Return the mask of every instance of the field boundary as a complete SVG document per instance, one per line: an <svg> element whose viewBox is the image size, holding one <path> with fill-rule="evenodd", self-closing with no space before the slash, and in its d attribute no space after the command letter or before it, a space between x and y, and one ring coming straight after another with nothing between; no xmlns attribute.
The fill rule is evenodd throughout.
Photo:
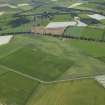
<svg viewBox="0 0 105 105"><path fill-rule="evenodd" d="M62 80L64 79L60 80L50 81L51 82L45 81L40 79L29 75L15 70L4 65L2 65L0 63L0 66L2 66L2 67L7 69L8 71L13 72L19 75L27 78L32 80L37 81L43 84L47 84L60 83L72 81L78 80L89 79L93 79L97 76L102 76L100 75L86 76L78 77L71 79L66 79Z"/></svg>
<svg viewBox="0 0 105 105"><path fill-rule="evenodd" d="M80 40L88 41L91 42L89 41L94 42L105 43L105 40L97 39L84 37L80 37L68 35L62 35L64 34L60 35L54 34L49 34L43 33L45 34L35 33L30 31L27 31L23 32L10 32L4 33L0 33L1 36L10 35L12 34L13 36L20 35L30 35L39 36L43 36L41 37L47 36L59 38L69 39Z"/></svg>

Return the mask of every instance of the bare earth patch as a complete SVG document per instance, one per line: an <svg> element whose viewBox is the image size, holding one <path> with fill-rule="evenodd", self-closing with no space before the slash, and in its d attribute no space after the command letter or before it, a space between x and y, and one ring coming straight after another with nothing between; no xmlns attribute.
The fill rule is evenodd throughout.
<svg viewBox="0 0 105 105"><path fill-rule="evenodd" d="M33 27L32 30L33 33L46 34L58 35L62 35L64 32L65 28L52 28L38 27Z"/></svg>
<svg viewBox="0 0 105 105"><path fill-rule="evenodd" d="M105 89L105 75L101 75L103 76L96 76L95 79L98 83L99 82Z"/></svg>
<svg viewBox="0 0 105 105"><path fill-rule="evenodd" d="M13 36L14 35L11 35L7 36L0 36L0 45L3 45L9 43L9 42Z"/></svg>

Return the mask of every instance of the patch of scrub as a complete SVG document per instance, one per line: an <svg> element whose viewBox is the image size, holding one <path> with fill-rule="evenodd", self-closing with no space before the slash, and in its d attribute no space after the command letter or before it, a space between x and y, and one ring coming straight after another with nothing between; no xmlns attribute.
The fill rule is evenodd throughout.
<svg viewBox="0 0 105 105"><path fill-rule="evenodd" d="M90 17L97 20L101 20L105 19L105 16L98 14L95 14L91 15L87 15Z"/></svg>
<svg viewBox="0 0 105 105"><path fill-rule="evenodd" d="M100 75L102 76L96 76L95 78L105 89L105 75Z"/></svg>
<svg viewBox="0 0 105 105"><path fill-rule="evenodd" d="M0 45L6 44L9 43L9 42L13 36L14 35L11 35L7 36L0 36Z"/></svg>
<svg viewBox="0 0 105 105"><path fill-rule="evenodd" d="M70 22L71 21L65 22L52 22L47 25L46 28L62 28L70 26L86 26L88 25L78 20L76 23L76 21L72 21Z"/></svg>
<svg viewBox="0 0 105 105"><path fill-rule="evenodd" d="M69 8L73 8L83 4L84 3L75 3L70 6L69 7Z"/></svg>

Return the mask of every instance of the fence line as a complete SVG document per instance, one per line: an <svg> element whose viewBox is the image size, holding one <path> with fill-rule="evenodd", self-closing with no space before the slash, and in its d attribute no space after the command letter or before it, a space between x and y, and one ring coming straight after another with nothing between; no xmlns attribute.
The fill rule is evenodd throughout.
<svg viewBox="0 0 105 105"><path fill-rule="evenodd" d="M27 31L23 32L14 32L2 33L0 34L1 36L10 35L21 35L25 34L28 35L41 36L50 36L60 38L70 39L81 40L90 41L94 42L98 42L102 43L105 42L105 40L100 39L102 40L100 40L92 38L80 37L68 35L56 35L58 34L55 35L43 33L43 34L38 33L34 33L30 31Z"/></svg>

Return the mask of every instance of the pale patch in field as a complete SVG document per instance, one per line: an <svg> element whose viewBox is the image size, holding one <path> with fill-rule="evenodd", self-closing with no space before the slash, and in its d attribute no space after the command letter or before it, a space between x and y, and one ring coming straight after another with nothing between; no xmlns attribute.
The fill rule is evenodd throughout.
<svg viewBox="0 0 105 105"><path fill-rule="evenodd" d="M0 7L7 7L9 5L7 4L0 4Z"/></svg>
<svg viewBox="0 0 105 105"><path fill-rule="evenodd" d="M71 8L76 7L83 4L84 3L75 3L70 6L68 7Z"/></svg>
<svg viewBox="0 0 105 105"><path fill-rule="evenodd" d="M58 0L50 0L54 2Z"/></svg>
<svg viewBox="0 0 105 105"><path fill-rule="evenodd" d="M0 12L0 16L1 16L6 12Z"/></svg>
<svg viewBox="0 0 105 105"><path fill-rule="evenodd" d="M0 105L6 105L8 104L2 103L0 103Z"/></svg>
<svg viewBox="0 0 105 105"><path fill-rule="evenodd" d="M0 103L0 105L5 105L1 103Z"/></svg>
<svg viewBox="0 0 105 105"><path fill-rule="evenodd" d="M0 45L6 44L9 43L9 42L13 36L14 35L11 35L7 36L0 36Z"/></svg>
<svg viewBox="0 0 105 105"><path fill-rule="evenodd" d="M27 6L31 5L29 4L26 3L22 4L18 4L18 7Z"/></svg>
<svg viewBox="0 0 105 105"><path fill-rule="evenodd" d="M18 7L16 7L16 6L8 4L8 7L13 8L13 9Z"/></svg>
<svg viewBox="0 0 105 105"><path fill-rule="evenodd" d="M84 27L88 25L78 20L78 22L73 21L69 22L71 21L65 22L52 22L47 25L46 28L62 28L70 26L81 26L82 27L83 26Z"/></svg>
<svg viewBox="0 0 105 105"><path fill-rule="evenodd" d="M14 5L8 4L0 4L0 7L5 7L14 8L18 8Z"/></svg>
<svg viewBox="0 0 105 105"><path fill-rule="evenodd" d="M96 75L95 80L97 80L97 82L99 82L105 89L105 75L101 75L103 76L97 76Z"/></svg>
<svg viewBox="0 0 105 105"><path fill-rule="evenodd" d="M90 17L97 20L101 20L105 19L105 16L98 14L95 14L91 15L87 15Z"/></svg>
<svg viewBox="0 0 105 105"><path fill-rule="evenodd" d="M78 23L77 26L84 27L86 27L88 25L86 24L85 23L78 20L77 23Z"/></svg>

